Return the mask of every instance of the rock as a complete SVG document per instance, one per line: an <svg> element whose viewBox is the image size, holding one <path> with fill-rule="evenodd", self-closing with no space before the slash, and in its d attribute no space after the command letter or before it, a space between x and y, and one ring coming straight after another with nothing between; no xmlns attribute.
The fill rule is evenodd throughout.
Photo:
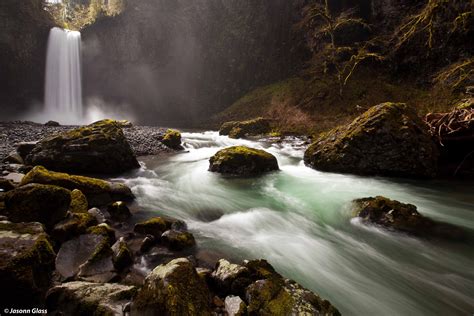
<svg viewBox="0 0 474 316"><path fill-rule="evenodd" d="M423 237L434 237L455 240L462 240L466 238L466 232L460 228L449 224L437 222L425 217L418 212L416 206L410 204L406 204L380 196L374 197L354 200L354 215L363 219L363 221L379 225L391 229Z"/></svg>
<svg viewBox="0 0 474 316"><path fill-rule="evenodd" d="M340 315L337 309L327 301L322 299L317 295L291 280L276 277L272 278L259 280L250 285L246 291L246 299L248 303L248 313L251 315Z"/></svg>
<svg viewBox="0 0 474 316"><path fill-rule="evenodd" d="M257 259L259 260L251 260L249 261L247 260L243 262L243 266L247 268L250 273L252 281L253 280L265 279L270 278L276 275L279 275L275 270L266 260L262 259Z"/></svg>
<svg viewBox="0 0 474 316"><path fill-rule="evenodd" d="M124 221L131 217L131 214L129 209L125 203L121 201L119 201L108 205L107 210L107 212L111 215L112 219L119 221Z"/></svg>
<svg viewBox="0 0 474 316"><path fill-rule="evenodd" d="M121 271L133 264L133 258L132 254L125 241L123 237L122 237L112 246L113 256L113 260L115 268L119 271Z"/></svg>
<svg viewBox="0 0 474 316"><path fill-rule="evenodd" d="M247 136L255 136L265 134L271 132L270 120L261 117L250 120L244 121L239 121L227 122L222 125L219 131L219 135L227 135L231 138L241 138Z"/></svg>
<svg viewBox="0 0 474 316"><path fill-rule="evenodd" d="M106 221L106 217L105 216L100 209L96 208L92 208L87 211L89 215L91 215L96 219L98 223L103 223Z"/></svg>
<svg viewBox="0 0 474 316"><path fill-rule="evenodd" d="M242 316L247 315L247 307L244 301L238 296L234 296L230 295L232 296L227 296L225 300L225 310L229 316Z"/></svg>
<svg viewBox="0 0 474 316"><path fill-rule="evenodd" d="M116 241L115 230L105 223L101 223L100 225L89 227L86 233L99 235L108 238L110 244L112 244Z"/></svg>
<svg viewBox="0 0 474 316"><path fill-rule="evenodd" d="M168 147L177 150L182 150L183 148L181 145L181 133L178 131L170 129L168 129L162 139L161 142Z"/></svg>
<svg viewBox="0 0 474 316"><path fill-rule="evenodd" d="M54 315L91 315L95 316L114 315L123 315L123 312L127 305L133 298L136 292L136 288L132 286L108 283L100 284L77 281L57 285L49 290L46 297L46 301L48 312Z"/></svg>
<svg viewBox="0 0 474 316"><path fill-rule="evenodd" d="M55 225L51 232L51 236L53 240L61 244L62 243L73 238L86 233L87 229L92 226L97 225L97 220L91 215L87 213L69 213L67 218Z"/></svg>
<svg viewBox="0 0 474 316"><path fill-rule="evenodd" d="M161 239L164 244L168 246L169 249L178 251L195 246L196 244L194 237L191 233L183 231L167 230L161 235Z"/></svg>
<svg viewBox="0 0 474 316"><path fill-rule="evenodd" d="M158 240L160 240L162 233L171 228L171 223L167 221L162 217L154 217L144 222L138 223L134 226L134 231L137 233L145 235L150 235L157 239Z"/></svg>
<svg viewBox="0 0 474 316"><path fill-rule="evenodd" d="M25 163L36 166L40 165L52 170L75 173L117 174L140 167L120 126L116 121L110 120L103 120L92 124L72 130L41 140L29 154L25 158Z"/></svg>
<svg viewBox="0 0 474 316"><path fill-rule="evenodd" d="M47 122L43 125L45 126L52 127L56 127L60 126L59 122L51 120Z"/></svg>
<svg viewBox="0 0 474 316"><path fill-rule="evenodd" d="M0 178L0 192L7 192L12 190L15 189L15 185L10 180L2 178Z"/></svg>
<svg viewBox="0 0 474 316"><path fill-rule="evenodd" d="M217 263L215 269L211 275L213 283L217 289L218 293L221 293L225 295L230 294L242 295L245 293L245 289L251 282L249 270L245 267L231 263L224 259L220 259Z"/></svg>
<svg viewBox="0 0 474 316"><path fill-rule="evenodd" d="M119 127L126 128L132 128L133 126L133 125L130 121L126 120L118 120L117 123L121 126Z"/></svg>
<svg viewBox="0 0 474 316"><path fill-rule="evenodd" d="M130 189L123 184L110 182L99 179L81 176L71 175L64 173L50 171L41 166L36 166L23 178L20 184L23 185L33 183L47 184L60 186L70 190L76 189L81 191L87 198L89 206L103 206L118 200L126 201L134 199L134 197Z"/></svg>
<svg viewBox="0 0 474 316"><path fill-rule="evenodd" d="M211 315L210 302L210 293L204 281L198 276L194 267L188 259L184 258L171 260L168 264L156 267L147 277L142 288L137 294L132 307L132 314L143 315Z"/></svg>
<svg viewBox="0 0 474 316"><path fill-rule="evenodd" d="M307 165L318 170L331 172L350 173L364 175L378 175L385 176L427 178L435 176L437 171L438 153L436 146L428 133L425 123L418 117L413 109L404 104L384 103L371 108L348 125L339 127L321 135L305 152L304 160Z"/></svg>
<svg viewBox="0 0 474 316"><path fill-rule="evenodd" d="M254 175L275 170L279 170L277 159L272 155L262 150L241 146L234 146L219 151L209 159L210 163L209 171L232 175L247 176Z"/></svg>
<svg viewBox="0 0 474 316"><path fill-rule="evenodd" d="M60 187L51 185L33 184L29 184L17 188L6 193L4 199L6 210L6 215L12 222L40 222L44 224L50 229L54 224L65 218L71 200L70 195L70 191Z"/></svg>
<svg viewBox="0 0 474 316"><path fill-rule="evenodd" d="M23 158L15 151L12 151L7 157L3 159L3 162L6 163L22 165L24 164Z"/></svg>
<svg viewBox="0 0 474 316"><path fill-rule="evenodd" d="M88 211L88 202L86 197L81 191L77 189L73 189L71 192L71 201L70 205L69 210L72 213L87 213Z"/></svg>
<svg viewBox="0 0 474 316"><path fill-rule="evenodd" d="M155 244L155 239L154 237L150 235L151 236L146 236L142 241L140 247L140 251L141 253L145 253L149 251Z"/></svg>
<svg viewBox="0 0 474 316"><path fill-rule="evenodd" d="M0 277L3 287L1 302L8 302L8 308L29 308L41 306L44 294L49 286L51 273L54 269L54 264L55 254L41 223L13 223L6 221L0 221Z"/></svg>
<svg viewBox="0 0 474 316"><path fill-rule="evenodd" d="M30 154L31 152L36 146L38 142L34 141L36 142L23 142L19 143L16 145L16 149L17 153L21 156L23 160L27 157L26 156Z"/></svg>

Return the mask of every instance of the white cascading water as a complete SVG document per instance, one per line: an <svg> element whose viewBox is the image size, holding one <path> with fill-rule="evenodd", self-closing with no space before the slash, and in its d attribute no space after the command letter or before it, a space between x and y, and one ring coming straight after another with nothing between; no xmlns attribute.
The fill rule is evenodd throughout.
<svg viewBox="0 0 474 316"><path fill-rule="evenodd" d="M51 29L49 37L46 67L45 100L45 112L49 115L51 119L59 120L63 123L69 123L73 124L82 121L83 117L82 89L81 72L81 36L80 32L67 30L55 27Z"/></svg>

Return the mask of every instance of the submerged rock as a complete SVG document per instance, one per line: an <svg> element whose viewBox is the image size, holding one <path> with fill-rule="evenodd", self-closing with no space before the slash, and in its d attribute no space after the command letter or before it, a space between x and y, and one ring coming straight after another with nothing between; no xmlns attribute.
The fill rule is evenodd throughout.
<svg viewBox="0 0 474 316"><path fill-rule="evenodd" d="M6 193L4 198L6 215L12 222L40 222L44 224L50 229L54 224L65 218L71 201L70 191L60 187L51 185L35 184L28 184L17 188Z"/></svg>
<svg viewBox="0 0 474 316"><path fill-rule="evenodd" d="M132 314L143 315L211 315L210 302L210 293L204 281L200 278L191 262L187 259L183 258L179 258L171 261L167 264L158 266L148 275L142 288L138 293L133 303L132 310Z"/></svg>
<svg viewBox="0 0 474 316"><path fill-rule="evenodd" d="M43 295L49 286L51 273L54 268L54 264L55 254L41 223L13 223L6 221L0 221L0 278L3 288L1 301L10 308L27 308L38 307L42 305Z"/></svg>
<svg viewBox="0 0 474 316"><path fill-rule="evenodd" d="M466 237L465 233L461 228L448 224L434 221L420 214L417 210L416 206L410 204L406 204L380 196L353 200L355 216L362 218L366 222L380 225L384 227L418 236L427 237L436 237L457 240L461 240Z"/></svg>
<svg viewBox="0 0 474 316"><path fill-rule="evenodd" d="M120 200L127 201L133 199L134 197L130 189L125 184L109 182L99 179L75 175L71 175L64 173L50 171L41 166L36 166L29 172L23 178L20 184L25 185L31 183L36 183L54 185L60 186L70 190L80 190L87 198L89 206L101 206Z"/></svg>
<svg viewBox="0 0 474 316"><path fill-rule="evenodd" d="M271 171L279 170L277 159L272 154L268 153L263 150L255 149L243 146L234 146L219 151L209 159L210 163L209 171L232 175L249 176Z"/></svg>
<svg viewBox="0 0 474 316"><path fill-rule="evenodd" d="M137 289L133 286L107 283L101 284L77 281L62 284L54 287L48 291L46 299L48 313L60 315L91 315L95 316L114 315L122 315L127 306L133 298Z"/></svg>
<svg viewBox="0 0 474 316"><path fill-rule="evenodd" d="M428 132L426 125L417 115L413 109L404 104L384 103L372 108L357 118L349 125L339 127L321 135L305 152L304 159L306 165L321 171L349 173L364 175L377 175L403 177L433 177L437 173L438 151Z"/></svg>
<svg viewBox="0 0 474 316"><path fill-rule="evenodd" d="M176 130L168 129L162 139L161 142L168 147L176 150L180 150L184 148L182 146L181 143L181 134L180 132Z"/></svg>
<svg viewBox="0 0 474 316"><path fill-rule="evenodd" d="M30 165L41 165L53 170L75 173L85 173L114 174L119 173L133 169L139 168L138 161L133 153L129 144L122 131L120 124L112 120L103 120L87 126L64 132L58 135L46 138L37 143L35 147L26 157L25 162Z"/></svg>
<svg viewBox="0 0 474 316"><path fill-rule="evenodd" d="M227 135L231 138L241 138L247 136L255 136L265 134L271 132L270 120L260 117L254 119L245 121L234 121L223 123L219 131L219 135Z"/></svg>

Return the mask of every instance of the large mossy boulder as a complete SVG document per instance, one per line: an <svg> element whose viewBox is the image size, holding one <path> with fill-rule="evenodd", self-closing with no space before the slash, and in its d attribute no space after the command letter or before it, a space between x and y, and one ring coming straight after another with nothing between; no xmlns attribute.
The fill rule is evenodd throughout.
<svg viewBox="0 0 474 316"><path fill-rule="evenodd" d="M266 151L242 146L234 146L219 151L209 159L210 163L209 171L232 175L245 176L249 176L277 170L279 170L278 163L276 157Z"/></svg>
<svg viewBox="0 0 474 316"><path fill-rule="evenodd" d="M354 215L361 218L364 222L379 225L392 230L406 233L417 236L430 238L431 237L455 240L462 240L466 238L466 232L460 228L449 224L437 222L420 214L417 210L417 207L411 204L406 204L380 196L367 198L357 199L353 201L354 207Z"/></svg>
<svg viewBox="0 0 474 316"><path fill-rule="evenodd" d="M181 144L181 134L178 130L168 129L164 135L161 141L164 145L172 149L178 150L182 150L183 148Z"/></svg>
<svg viewBox="0 0 474 316"><path fill-rule="evenodd" d="M85 234L88 228L98 224L96 218L88 213L73 213L69 212L66 218L60 222L56 224L50 233L53 240L60 244L64 242L80 235Z"/></svg>
<svg viewBox="0 0 474 316"><path fill-rule="evenodd" d="M4 199L6 216L13 222L39 222L44 224L49 228L53 227L56 223L62 220L66 215L70 205L71 199L70 191L61 187L51 185L35 184L28 184L17 188L6 193Z"/></svg>
<svg viewBox="0 0 474 316"><path fill-rule="evenodd" d="M105 283L101 284L79 281L75 281L58 285L50 289L47 294L46 301L48 312L54 315L83 315L100 316L123 315L127 306L133 298L136 292L136 287L119 284Z"/></svg>
<svg viewBox="0 0 474 316"><path fill-rule="evenodd" d="M138 162L121 128L120 124L113 120L103 120L92 124L65 132L55 136L49 137L38 142L33 150L25 158L26 163L33 166L40 165L52 170L75 173L80 173L117 174L133 169L139 168Z"/></svg>
<svg viewBox="0 0 474 316"><path fill-rule="evenodd" d="M6 221L0 221L0 278L2 286L1 303L2 307L15 308L30 308L42 306L44 294L49 286L51 273L54 269L55 254L41 223L13 223Z"/></svg>
<svg viewBox="0 0 474 316"><path fill-rule="evenodd" d="M401 177L428 178L435 176L437 171L438 150L430 135L424 122L419 118L414 110L405 104L395 103L384 103L371 108L348 125L339 127L321 135L305 152L304 160L307 165L315 169L323 171L364 175L375 175Z"/></svg>
<svg viewBox="0 0 474 316"><path fill-rule="evenodd" d="M142 288L138 293L133 303L132 310L132 314L143 315L168 315L172 316L187 315L211 315L210 302L210 294L206 284L198 275L192 263L187 258L179 258L171 261L167 264L156 267L147 277Z"/></svg>
<svg viewBox="0 0 474 316"><path fill-rule="evenodd" d="M255 136L269 133L271 130L270 120L260 117L254 119L245 121L232 121L223 123L219 131L219 135L227 135L231 138L236 138L234 139L242 138L248 136Z"/></svg>
<svg viewBox="0 0 474 316"><path fill-rule="evenodd" d="M99 179L75 175L71 175L64 173L50 171L41 166L36 166L24 176L20 184L23 185L35 183L59 186L71 190L80 190L87 198L88 206L102 206L119 200L126 201L133 199L134 197L130 189L126 185L119 183L114 183ZM78 206L74 203L81 201L73 200L74 206ZM79 205L77 209L84 209ZM76 191L76 198L80 198L79 197Z"/></svg>

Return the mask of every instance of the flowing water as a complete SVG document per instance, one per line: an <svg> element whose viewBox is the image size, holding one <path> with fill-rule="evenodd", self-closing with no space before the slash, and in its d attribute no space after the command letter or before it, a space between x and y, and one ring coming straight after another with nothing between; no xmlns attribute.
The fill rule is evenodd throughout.
<svg viewBox="0 0 474 316"><path fill-rule="evenodd" d="M65 124L74 124L81 120L83 116L81 66L81 32L67 30L55 27L50 30L47 55L46 68L45 101L44 116L54 120L58 120Z"/></svg>
<svg viewBox="0 0 474 316"><path fill-rule="evenodd" d="M183 134L187 152L165 157L143 158L144 167L135 174L125 178L137 196L138 202L144 209L184 219L196 237L200 248L216 250L233 259L266 258L282 274L297 281L329 300L345 315L471 315L474 311L474 248L472 244L423 240L365 225L351 217L350 201L355 198L381 195L416 205L421 213L435 219L474 229L474 184L433 181L399 181L380 178L369 178L318 172L304 166L302 159L305 145L296 140L278 143L233 140L213 132ZM231 178L208 172L208 159L219 149L238 144L266 149L277 157L281 171L250 179Z"/></svg>

